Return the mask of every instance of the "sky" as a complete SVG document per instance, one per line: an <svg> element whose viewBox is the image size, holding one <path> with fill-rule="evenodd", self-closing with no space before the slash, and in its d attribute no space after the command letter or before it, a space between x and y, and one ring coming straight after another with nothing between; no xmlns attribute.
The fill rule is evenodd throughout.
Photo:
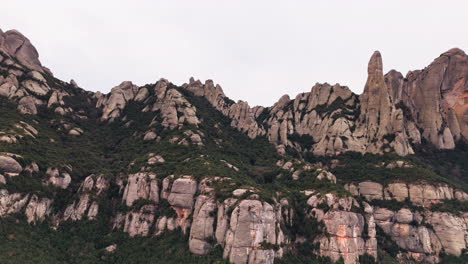
<svg viewBox="0 0 468 264"><path fill-rule="evenodd" d="M202 80L211 79L222 86L226 95L234 100L245 100L251 105L271 105L286 93L294 97L299 93L309 91L316 82L338 83L349 87L354 93L362 93L367 76L367 62L375 49L382 53L385 72L395 69L405 74L410 70L423 69L442 53L456 46L468 52L468 1L396 0L391 1L355 0L300 1L252 0L247 1L203 0L192 1L96 0L65 1L61 0L0 0L1 9L0 26L2 30L17 29L30 39L39 52L42 64L50 68L56 77L66 81L73 79L84 89L106 93L123 81L129 80L138 85L153 83L163 77L180 86L191 77Z"/></svg>

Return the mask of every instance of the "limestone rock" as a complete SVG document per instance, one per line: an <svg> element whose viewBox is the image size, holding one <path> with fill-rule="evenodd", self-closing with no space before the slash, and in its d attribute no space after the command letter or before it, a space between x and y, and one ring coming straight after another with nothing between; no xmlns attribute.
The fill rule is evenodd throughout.
<svg viewBox="0 0 468 264"><path fill-rule="evenodd" d="M189 242L189 248L192 253L200 255L204 255L208 253L212 246L208 240L209 238L214 239L214 232L215 210L217 206L213 199L203 195L199 195L196 200L192 226L191 226Z"/></svg>
<svg viewBox="0 0 468 264"><path fill-rule="evenodd" d="M53 185L63 189L67 188L71 182L71 177L69 173L63 169L59 170L58 168L48 168L46 172L46 175L48 175L48 182Z"/></svg>
<svg viewBox="0 0 468 264"><path fill-rule="evenodd" d="M20 212L26 204L28 200L29 196L28 194L24 195L23 195L19 193L10 193L6 190L4 189L0 189L0 217Z"/></svg>
<svg viewBox="0 0 468 264"><path fill-rule="evenodd" d="M144 236L148 236L152 225L154 224L155 218L155 205L144 205L137 211L132 211L128 213L125 217L125 223L123 231L127 233L132 237L137 235Z"/></svg>
<svg viewBox="0 0 468 264"><path fill-rule="evenodd" d="M460 217L455 216L449 213L434 212L427 216L428 223L429 223L434 227L434 231L437 236L440 240L440 242L446 253L456 255L454 256L459 256L462 250L467 248L467 241L465 240L468 234L467 231L467 225L464 219Z"/></svg>
<svg viewBox="0 0 468 264"><path fill-rule="evenodd" d="M0 168L3 172L8 173L18 174L22 172L23 170L22 166L13 158L9 156L4 155L0 155Z"/></svg>
<svg viewBox="0 0 468 264"><path fill-rule="evenodd" d="M63 220L67 220L70 219L75 221L80 220L86 215L89 220L93 220L97 215L99 211L99 205L95 197L98 197L104 193L109 187L109 181L102 175L89 175L81 184L78 190L79 199L74 201L68 205L63 214Z"/></svg>
<svg viewBox="0 0 468 264"><path fill-rule="evenodd" d="M407 184L403 183L391 183L385 188L386 198L388 200L394 199L401 202L408 198L409 196L409 190Z"/></svg>
<svg viewBox="0 0 468 264"><path fill-rule="evenodd" d="M169 195L167 199L169 203L173 206L178 207L185 209L192 209L194 204L194 196L197 190L197 182L190 177L183 177L177 179L173 182L171 190Z"/></svg>
<svg viewBox="0 0 468 264"><path fill-rule="evenodd" d="M23 114L29 114L36 115L37 113L36 101L34 97L32 96L25 96L19 100L18 107L18 111Z"/></svg>
<svg viewBox="0 0 468 264"><path fill-rule="evenodd" d="M45 219L44 218L50 214L51 208L52 200L47 198L39 198L36 194L32 195L30 200L27 206L26 205L25 213L28 223L36 223L41 221Z"/></svg>
<svg viewBox="0 0 468 264"><path fill-rule="evenodd" d="M335 175L329 172L324 170L319 170L322 171L318 174L317 179L322 180L322 179L326 179L336 184L336 180L337 180Z"/></svg>
<svg viewBox="0 0 468 264"><path fill-rule="evenodd" d="M373 182L368 181L359 183L359 193L367 199L369 200L378 199L383 199L383 188L381 184Z"/></svg>
<svg viewBox="0 0 468 264"><path fill-rule="evenodd" d="M43 71L42 66L39 60L39 55L37 51L28 38L27 38L19 32L15 30L9 30L0 35L0 49L7 52L10 56L15 57L28 67L39 71Z"/></svg>
<svg viewBox="0 0 468 264"><path fill-rule="evenodd" d="M149 131L145 133L143 140L148 141L153 140L157 138L157 134L153 131Z"/></svg>
<svg viewBox="0 0 468 264"><path fill-rule="evenodd" d="M127 180L127 184L124 191L123 196L123 200L127 206L132 206L133 202L139 199L143 199L153 201L156 203L159 202L159 191L158 182L154 173L148 173L140 172L138 173L129 175Z"/></svg>
<svg viewBox="0 0 468 264"><path fill-rule="evenodd" d="M106 121L107 120L111 120L111 121L120 116L121 112L125 107L128 101L133 100L139 88L128 81L126 81L111 89L110 94L98 100L97 105L99 107L103 107L103 113L100 120Z"/></svg>
<svg viewBox="0 0 468 264"><path fill-rule="evenodd" d="M262 242L274 245L279 244L277 241L277 236L275 231L277 226L277 220L272 206L267 203L254 200L242 200L239 204L233 211L225 239L226 243L224 248L223 257L228 258L230 262L238 264L243 263L273 263L275 255L274 250L270 249L264 249L258 248Z"/></svg>
<svg viewBox="0 0 468 264"><path fill-rule="evenodd" d="M465 101L468 75L468 56L460 49L454 48L444 53L423 70L409 72L404 80L392 81L391 88L397 100L406 106L415 120L417 126L422 129L422 137L426 139L438 148L445 149L451 149L455 147L454 142L462 138L467 139L468 131L467 120L464 115L468 106Z"/></svg>
<svg viewBox="0 0 468 264"><path fill-rule="evenodd" d="M358 263L359 256L368 253L376 256L377 242L374 237L369 239L369 246L366 245L366 241L361 237L364 227L364 218L362 215L351 212L339 211L330 211L325 214L323 218L329 237L323 236L318 239L320 246L319 254L322 256L329 256L333 261L337 261L341 257L343 257L345 263L348 264Z"/></svg>

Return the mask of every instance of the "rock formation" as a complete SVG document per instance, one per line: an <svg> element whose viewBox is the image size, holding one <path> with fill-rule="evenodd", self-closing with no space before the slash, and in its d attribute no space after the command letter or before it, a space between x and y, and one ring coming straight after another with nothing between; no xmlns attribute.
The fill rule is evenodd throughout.
<svg viewBox="0 0 468 264"><path fill-rule="evenodd" d="M424 69L410 72L405 77L394 69L384 75L382 56L377 50L368 63L368 78L362 94L357 96L347 86L316 83L309 91L293 97L285 94L271 107L251 106L246 102L229 100L219 85L210 80L203 82L191 78L188 83L179 87L164 79L140 87L126 80L106 94L85 91L72 80L68 83L56 79L49 70L41 65L37 51L28 39L16 31L0 32L0 147L0 217L40 227L50 226L56 232L68 232L60 228L69 224L90 224L109 229L105 240L92 241L101 262L127 246L121 240L142 241L163 239L172 232L178 232L191 254L209 257L216 252L218 258L237 264L266 264L296 254L307 256L310 262L314 257L351 264L358 263L362 257L379 258L382 252L401 262L413 260L436 264L447 254L462 258L468 243L466 168L463 163L466 155L463 145L468 138L468 57L461 49L450 49ZM113 232L124 232L129 236L116 239Z"/></svg>

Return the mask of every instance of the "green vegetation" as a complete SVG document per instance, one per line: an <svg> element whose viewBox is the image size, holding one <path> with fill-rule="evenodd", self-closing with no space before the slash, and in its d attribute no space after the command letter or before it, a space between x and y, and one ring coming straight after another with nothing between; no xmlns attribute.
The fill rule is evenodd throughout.
<svg viewBox="0 0 468 264"><path fill-rule="evenodd" d="M46 223L35 226L28 225L20 216L0 218L0 247L3 252L0 256L0 262L5 264L22 263L48 264L55 263L79 264L84 263L165 263L227 263L221 256L222 251L218 248L213 249L211 254L206 256L198 256L190 254L188 247L188 237L179 231L172 232L149 238L137 237L131 238L127 234L116 231L110 233L110 226L103 221L82 221L62 223L57 231L51 229ZM105 248L113 244L117 245L117 250L113 253L106 253ZM17 223L18 218L22 219Z"/></svg>
<svg viewBox="0 0 468 264"><path fill-rule="evenodd" d="M413 120L411 112L411 110L401 101L395 105L397 109L401 109L403 112L404 116L406 120Z"/></svg>
<svg viewBox="0 0 468 264"><path fill-rule="evenodd" d="M440 259L440 264L464 264L468 263L468 250L463 248L461 256L455 256L446 254L443 252L442 251L439 255Z"/></svg>
<svg viewBox="0 0 468 264"><path fill-rule="evenodd" d="M311 163L321 162L322 164L330 166L333 160L339 160L338 165L331 170L341 183L360 182L368 180L385 184L396 181L411 183L424 181L430 183L446 183L459 189L468 190L468 166L466 160L468 160L468 152L457 150L435 152L433 157L428 153L402 157L393 153L377 154L352 152L348 152L335 156L315 156L311 153L306 153L303 155L305 160ZM385 166L396 161L405 161L413 167L394 168L390 169Z"/></svg>
<svg viewBox="0 0 468 264"><path fill-rule="evenodd" d="M257 120L256 118L257 123L262 124L269 116L270 112L269 108L264 108L263 110L257 118Z"/></svg>
<svg viewBox="0 0 468 264"><path fill-rule="evenodd" d="M359 256L359 263L362 264L375 264L376 262L374 257L370 255L369 256L366 252L366 254Z"/></svg>
<svg viewBox="0 0 468 264"><path fill-rule="evenodd" d="M308 150L315 144L314 140L312 136L306 134L300 135L296 133L290 135L288 135L288 139L293 142L295 142L297 143L305 149Z"/></svg>
<svg viewBox="0 0 468 264"><path fill-rule="evenodd" d="M403 208L407 208L413 211L423 211L423 207L412 204L410 200L408 198L404 200L406 201L401 202L394 199L390 200L378 200L374 199L370 201L369 202L370 205L388 209L393 211L397 211Z"/></svg>
<svg viewBox="0 0 468 264"><path fill-rule="evenodd" d="M451 213L455 215L459 215L463 212L468 212L468 201L461 201L454 199L452 200L445 200L441 203L437 203L432 205L431 208L432 211L445 212Z"/></svg>
<svg viewBox="0 0 468 264"><path fill-rule="evenodd" d="M395 259L397 255L400 251L401 251L405 252L392 240L390 236L383 231L377 224L376 227L377 234L376 238L378 243L378 248L383 251L379 251L378 258L381 263L391 263L389 262L383 262L384 259Z"/></svg>

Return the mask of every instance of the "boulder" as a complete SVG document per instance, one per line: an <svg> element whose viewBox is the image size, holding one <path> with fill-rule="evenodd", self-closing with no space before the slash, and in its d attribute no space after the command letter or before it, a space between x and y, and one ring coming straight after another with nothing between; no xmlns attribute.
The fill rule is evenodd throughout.
<svg viewBox="0 0 468 264"><path fill-rule="evenodd" d="M383 199L383 188L381 184L374 182L368 181L363 182L359 183L359 193L367 199L369 200L378 199Z"/></svg>
<svg viewBox="0 0 468 264"><path fill-rule="evenodd" d="M10 173L17 174L21 173L23 169L21 165L13 158L9 156L1 155L0 156L0 170L6 173Z"/></svg>
<svg viewBox="0 0 468 264"><path fill-rule="evenodd" d="M174 181L172 185L171 191L168 197L168 202L173 206L174 206L186 209L192 209L194 204L194 196L197 190L197 182L190 177L182 177L184 178L179 178Z"/></svg>
<svg viewBox="0 0 468 264"><path fill-rule="evenodd" d="M127 206L131 206L134 201L141 199L149 200L158 203L159 201L159 191L158 182L154 173L139 172L139 173L132 174L128 175L127 184L125 187L122 200Z"/></svg>
<svg viewBox="0 0 468 264"><path fill-rule="evenodd" d="M34 97L32 96L25 96L20 99L18 105L18 111L23 114L28 114L35 115L37 114L36 101Z"/></svg>

